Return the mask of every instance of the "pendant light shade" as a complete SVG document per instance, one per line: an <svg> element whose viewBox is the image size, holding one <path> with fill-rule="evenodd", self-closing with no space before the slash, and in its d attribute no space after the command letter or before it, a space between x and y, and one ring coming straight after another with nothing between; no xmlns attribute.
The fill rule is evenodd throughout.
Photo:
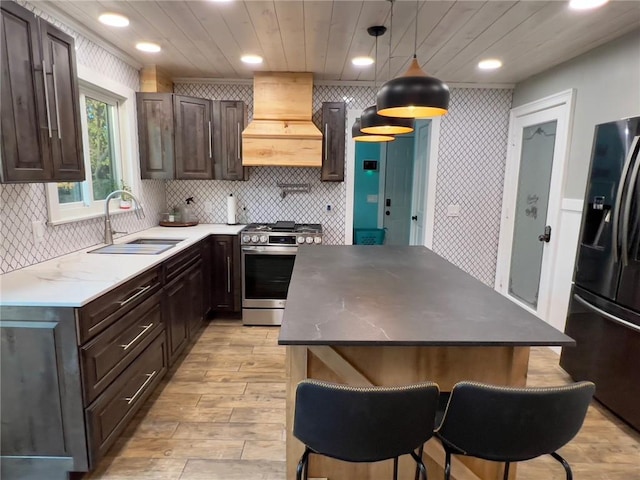
<svg viewBox="0 0 640 480"><path fill-rule="evenodd" d="M361 132L361 125L359 117L354 123L352 127L352 137L355 141L360 142L387 142L394 141L395 137L388 135L369 134Z"/></svg>
<svg viewBox="0 0 640 480"><path fill-rule="evenodd" d="M440 116L446 114L448 110L450 94L448 86L439 79L427 75L418 64L416 53L417 49L417 37L418 1L416 0L415 28L414 41L414 52L413 59L409 68L402 76L392 79L385 83L377 93L376 102L378 115L389 117L396 117L424 118Z"/></svg>
<svg viewBox="0 0 640 480"><path fill-rule="evenodd" d="M414 118L395 118L385 117L378 114L376 104L365 109L361 115L361 129L362 133L389 135L403 134L413 132L414 128Z"/></svg>
<svg viewBox="0 0 640 480"><path fill-rule="evenodd" d="M446 114L448 109L450 94L448 86L439 79L427 75L420 67L414 56L411 66L403 76L395 78L385 83L377 93L377 111L378 115L390 117L400 117L423 118L439 116Z"/></svg>

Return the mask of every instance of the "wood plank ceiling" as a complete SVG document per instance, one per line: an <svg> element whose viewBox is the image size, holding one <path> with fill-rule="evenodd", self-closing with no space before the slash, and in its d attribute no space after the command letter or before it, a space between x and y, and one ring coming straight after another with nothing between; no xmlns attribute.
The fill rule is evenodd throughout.
<svg viewBox="0 0 640 480"><path fill-rule="evenodd" d="M165 69L175 78L251 78L253 70L296 71L312 71L316 79L338 81L372 81L375 67L354 67L350 62L354 56L374 55L374 39L367 34L367 26L389 24L390 1L385 0L237 0L228 2L202 1L136 1L110 0L88 1L48 0L36 2L38 6L68 22L82 33L87 31L111 44L142 64L155 64ZM613 1L599 9L588 11L570 10L566 1L420 1L418 5L418 61L428 72L450 83L513 84L565 61L640 27L640 1ZM379 39L377 68L379 82L402 73L407 67L413 52L416 2L395 0L394 17L390 66L388 61L390 32ZM122 29L104 26L96 18L103 12L121 13L130 19L130 25ZM504 67L496 71L479 71L477 62L487 56L502 59ZM158 42L162 47L162 53L148 54L137 51L134 45L140 41ZM239 57L248 53L264 56L264 63L256 67L243 64Z"/></svg>

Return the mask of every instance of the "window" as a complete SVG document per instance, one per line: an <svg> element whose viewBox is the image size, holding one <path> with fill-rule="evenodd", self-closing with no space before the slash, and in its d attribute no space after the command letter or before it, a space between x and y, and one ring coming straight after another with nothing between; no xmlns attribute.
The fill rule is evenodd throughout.
<svg viewBox="0 0 640 480"><path fill-rule="evenodd" d="M80 110L85 171L87 180L83 182L70 182L47 184L47 196L49 211L49 224L57 224L100 216L104 213L106 196L115 189L129 188L134 177L132 169L131 150L121 140L131 136L126 133L130 113L127 107L133 105L134 92L123 92L121 87L118 93L104 89L81 79L80 84ZM100 84L104 85L106 79L100 79ZM118 209L112 204L112 211Z"/></svg>

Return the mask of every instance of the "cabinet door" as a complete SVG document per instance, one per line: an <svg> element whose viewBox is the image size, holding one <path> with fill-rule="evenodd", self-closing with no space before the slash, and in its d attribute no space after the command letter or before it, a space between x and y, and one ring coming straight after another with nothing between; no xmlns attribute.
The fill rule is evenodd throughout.
<svg viewBox="0 0 640 480"><path fill-rule="evenodd" d="M189 302L191 309L189 317L188 327L189 339L200 329L204 315L204 288L203 265L200 261L196 266L192 267L187 275L186 280L188 284L188 289L190 296L190 302Z"/></svg>
<svg viewBox="0 0 640 480"><path fill-rule="evenodd" d="M174 122L172 94L160 93L136 93L137 105L141 179L173 179L175 166L174 147Z"/></svg>
<svg viewBox="0 0 640 480"><path fill-rule="evenodd" d="M322 104L322 123L323 141L322 166L321 181L344 181L345 141L345 115L346 111L344 102L326 102Z"/></svg>
<svg viewBox="0 0 640 480"><path fill-rule="evenodd" d="M49 127L44 92L44 83L43 64L39 44L38 25L36 17L32 13L12 2L1 2L0 13L1 43L0 47L1 67L0 89L1 93L1 143L0 162L2 167L0 173L2 182L42 182L52 177L52 166L49 160Z"/></svg>
<svg viewBox="0 0 640 480"><path fill-rule="evenodd" d="M188 284L185 274L176 279L165 288L165 293L166 311L165 321L167 332L168 345L169 365L172 365L179 354L180 354L187 344L189 316L191 298L188 289Z"/></svg>
<svg viewBox="0 0 640 480"><path fill-rule="evenodd" d="M212 248L213 269L212 276L212 308L217 311L224 311L231 312L238 311L241 302L236 302L235 287L240 284L236 281L234 267L239 263L235 258L237 254L233 250L240 250L235 248L237 241L237 236L223 235L217 235L213 237Z"/></svg>
<svg viewBox="0 0 640 480"><path fill-rule="evenodd" d="M245 127L247 119L246 109L244 103L240 101L220 101L216 103L216 114L214 118L214 145L216 154L215 157L215 178L223 180L246 180L248 177L248 171L246 167L242 167L242 141L241 134Z"/></svg>
<svg viewBox="0 0 640 480"><path fill-rule="evenodd" d="M213 179L211 106L212 101L204 99L174 95L175 135L175 145L176 179Z"/></svg>
<svg viewBox="0 0 640 480"><path fill-rule="evenodd" d="M74 310L69 308L54 309L46 307L2 307L0 327L0 372L1 432L2 478L66 478L65 471L87 471L88 466L78 351L76 342Z"/></svg>
<svg viewBox="0 0 640 480"><path fill-rule="evenodd" d="M43 58L46 65L46 77L45 94L48 94L51 116L52 134L51 147L53 170L53 181L85 181L85 173L82 146L82 132L80 118L79 97L75 55L74 39L47 22L40 20Z"/></svg>

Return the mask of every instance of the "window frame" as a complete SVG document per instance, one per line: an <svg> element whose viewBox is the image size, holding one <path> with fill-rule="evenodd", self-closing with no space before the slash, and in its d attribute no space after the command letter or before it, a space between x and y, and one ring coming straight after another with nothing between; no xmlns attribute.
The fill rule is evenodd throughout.
<svg viewBox="0 0 640 480"><path fill-rule="evenodd" d="M86 106L84 101L85 95L110 104L116 104L113 117L116 124L113 140L117 158L120 179L130 186L133 194L139 196L140 189L138 152L136 148L137 138L135 111L135 91L117 82L106 78L101 74L78 64L79 98L81 116L83 151L86 175L82 187L83 201L66 204L59 203L58 182L45 184L48 212L48 225L56 225L100 217L104 215L105 200L93 200L92 188L90 174L90 163L88 145L88 131L86 119ZM131 210L123 210L113 209L113 214L124 213Z"/></svg>

